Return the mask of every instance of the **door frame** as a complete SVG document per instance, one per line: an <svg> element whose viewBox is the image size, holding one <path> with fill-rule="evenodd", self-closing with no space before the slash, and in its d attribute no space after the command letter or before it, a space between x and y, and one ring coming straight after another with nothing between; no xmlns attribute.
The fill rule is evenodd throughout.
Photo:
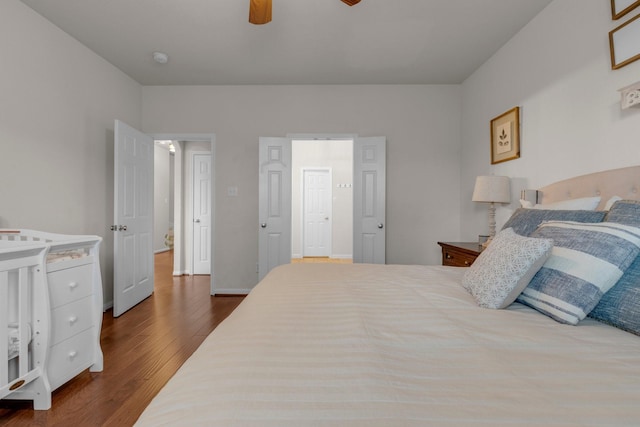
<svg viewBox="0 0 640 427"><path fill-rule="evenodd" d="M352 145L352 152L355 153L355 141L358 137L358 133L294 133L290 133L285 136L292 141L306 140L311 141L351 140ZM300 230L301 237L300 256L304 257L304 234L303 229ZM353 259L353 240L354 234L352 229L352 251L351 256ZM355 172L352 165L351 175L352 173L352 179ZM307 169L322 169L321 167L317 168L310 168ZM305 227L302 221L301 222L301 227ZM303 217L303 213L301 211L301 218ZM353 223L353 212L351 220ZM300 209L305 209L302 205ZM354 203L353 197L351 203ZM300 184L304 186L304 183Z"/></svg>
<svg viewBox="0 0 640 427"><path fill-rule="evenodd" d="M305 231L306 203L305 191L306 189L305 173L309 171L321 171L327 173L329 180L329 203L331 212L330 213L329 225L328 242L329 252L328 257L331 257L332 253L333 215L333 203L332 196L333 198L332 177L332 168L328 167L303 167L301 170L301 193L302 197L301 210L300 236L301 242L301 256L305 258L305 239L306 235Z"/></svg>
<svg viewBox="0 0 640 427"><path fill-rule="evenodd" d="M214 296L215 282L214 268L215 246L215 220L216 204L215 191L216 183L215 179L216 147L216 135L213 133L160 133L148 132L147 134L155 140L170 140L177 141L175 146L174 201L174 267L173 276L183 275L186 270L185 266L190 264L186 259L183 263L183 248L186 248L187 231L184 225L184 218L181 207L184 197L182 189L184 179L191 180L187 177L184 177L183 158L185 157L183 141L204 142L209 142L211 146L212 173L211 180L211 210L213 217L211 223L211 271L210 294Z"/></svg>

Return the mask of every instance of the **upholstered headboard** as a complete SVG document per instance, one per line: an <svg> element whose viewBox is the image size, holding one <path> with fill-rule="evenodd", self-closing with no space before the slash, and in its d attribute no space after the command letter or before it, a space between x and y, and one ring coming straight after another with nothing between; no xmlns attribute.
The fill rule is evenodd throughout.
<svg viewBox="0 0 640 427"><path fill-rule="evenodd" d="M600 196L601 200L598 209L603 209L607 201L614 196L618 196L624 199L640 200L640 166L624 167L580 176L557 182L546 186L539 189L538 203L546 204L574 198Z"/></svg>

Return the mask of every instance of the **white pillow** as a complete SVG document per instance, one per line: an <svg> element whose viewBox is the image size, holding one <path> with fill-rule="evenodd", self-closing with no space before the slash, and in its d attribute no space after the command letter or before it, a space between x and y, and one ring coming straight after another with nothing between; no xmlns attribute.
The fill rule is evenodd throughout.
<svg viewBox="0 0 640 427"><path fill-rule="evenodd" d="M515 233L512 228L507 228L498 233L487 248L480 255L464 274L462 282L463 287L473 295L480 307L499 309L505 308L514 302L545 262L551 253L553 245L553 240L544 238L534 238L522 236Z"/></svg>
<svg viewBox="0 0 640 427"><path fill-rule="evenodd" d="M589 197L572 199L546 204L534 204L526 200L520 199L520 203L523 208L536 209L559 210L595 210L600 202L601 197L598 196L594 197Z"/></svg>

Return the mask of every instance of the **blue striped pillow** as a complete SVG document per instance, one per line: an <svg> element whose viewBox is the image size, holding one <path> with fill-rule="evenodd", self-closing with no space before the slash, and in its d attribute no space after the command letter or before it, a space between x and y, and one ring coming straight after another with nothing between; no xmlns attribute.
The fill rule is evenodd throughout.
<svg viewBox="0 0 640 427"><path fill-rule="evenodd" d="M624 330L640 335L640 255L630 266L616 285L608 291L588 316ZM604 221L626 224L638 227L640 223L640 202L631 200L620 200L613 205Z"/></svg>
<svg viewBox="0 0 640 427"><path fill-rule="evenodd" d="M575 325L589 313L608 290L613 287L640 252L640 228L614 223L580 223L564 221L551 221L543 223L531 236L553 239L554 245L551 255L519 297L517 301L528 305L560 322Z"/></svg>

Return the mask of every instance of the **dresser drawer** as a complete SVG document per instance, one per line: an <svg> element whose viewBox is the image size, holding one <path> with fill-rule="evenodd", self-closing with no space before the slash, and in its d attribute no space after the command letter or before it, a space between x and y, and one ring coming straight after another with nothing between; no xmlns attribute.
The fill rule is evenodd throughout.
<svg viewBox="0 0 640 427"><path fill-rule="evenodd" d="M92 305L91 296L75 301L52 310L51 329L51 345L57 344L89 328L93 325L92 312Z"/></svg>
<svg viewBox="0 0 640 427"><path fill-rule="evenodd" d="M48 364L48 374L49 380L52 390L54 390L92 365L94 361L95 353L94 330L91 328L51 347L51 351Z"/></svg>
<svg viewBox="0 0 640 427"><path fill-rule="evenodd" d="M50 298L52 309L68 303L88 296L92 294L92 264L86 264L75 267L51 272L47 274L47 278L49 285Z"/></svg>

